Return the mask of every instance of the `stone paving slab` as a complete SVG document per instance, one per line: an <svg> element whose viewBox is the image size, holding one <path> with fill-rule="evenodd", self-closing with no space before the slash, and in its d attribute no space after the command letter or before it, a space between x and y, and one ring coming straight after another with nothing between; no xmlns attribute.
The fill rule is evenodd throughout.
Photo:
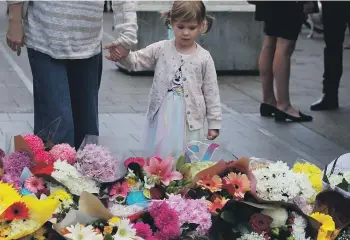
<svg viewBox="0 0 350 240"><path fill-rule="evenodd" d="M349 151L340 147L323 137L317 134L300 124L290 124L278 125L274 124L273 120L262 119L254 114L244 115L237 113L232 113L228 114L224 114L223 123L223 128L220 137L215 141L239 157L248 156L264 157L273 160L282 160L292 164L298 159L304 159L322 166L337 157ZM142 114L120 114L100 114L100 136L107 139L114 151L119 153L124 156L133 155L142 155L143 151L145 116ZM33 115L29 114L0 114L0 145L4 147L6 135L13 135L31 133Z"/></svg>

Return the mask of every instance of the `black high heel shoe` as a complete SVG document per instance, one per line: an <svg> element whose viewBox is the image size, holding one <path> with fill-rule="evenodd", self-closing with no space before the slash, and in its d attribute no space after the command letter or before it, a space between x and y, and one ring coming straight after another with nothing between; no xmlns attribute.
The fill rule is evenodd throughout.
<svg viewBox="0 0 350 240"><path fill-rule="evenodd" d="M271 105L265 103L261 103L260 108L260 115L263 117L271 117L276 112L277 108Z"/></svg>
<svg viewBox="0 0 350 240"><path fill-rule="evenodd" d="M275 113L275 121L280 122L287 122L285 121L290 120L293 122L309 122L313 120L313 117L309 115L303 114L303 113L299 111L299 113L300 117L296 117L289 114L278 109L277 109Z"/></svg>

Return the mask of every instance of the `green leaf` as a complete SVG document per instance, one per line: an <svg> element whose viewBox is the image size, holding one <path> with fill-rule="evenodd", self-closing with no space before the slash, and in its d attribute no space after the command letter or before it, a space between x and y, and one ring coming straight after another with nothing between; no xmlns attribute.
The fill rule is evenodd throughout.
<svg viewBox="0 0 350 240"><path fill-rule="evenodd" d="M232 224L236 224L236 222L237 222L233 212L227 211L223 211L225 212L222 212L220 216L221 216L221 218L225 220L227 222Z"/></svg>
<svg viewBox="0 0 350 240"><path fill-rule="evenodd" d="M181 155L178 159L176 165L176 170L179 171L180 171L181 167L185 164L185 159L184 155Z"/></svg>

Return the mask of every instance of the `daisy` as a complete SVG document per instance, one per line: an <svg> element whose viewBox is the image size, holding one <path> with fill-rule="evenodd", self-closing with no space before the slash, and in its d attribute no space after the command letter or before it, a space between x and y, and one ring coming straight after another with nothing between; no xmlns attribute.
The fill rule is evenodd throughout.
<svg viewBox="0 0 350 240"><path fill-rule="evenodd" d="M222 181L220 177L216 175L212 176L214 177L208 177L208 176L203 179L198 181L197 184L199 186L203 189L206 189L212 192L220 191L222 186Z"/></svg>
<svg viewBox="0 0 350 240"><path fill-rule="evenodd" d="M63 236L65 237L72 240L87 240L85 239L94 240L103 240L103 236L100 234L96 234L96 233L91 225L89 225L85 227L84 226L77 223L75 226L67 227L68 233Z"/></svg>
<svg viewBox="0 0 350 240"><path fill-rule="evenodd" d="M45 184L44 180L42 178L34 177L36 176L32 176L28 178L27 178L24 183L24 187L28 190L33 193L37 193L39 189L40 190L43 190L45 188L44 184Z"/></svg>
<svg viewBox="0 0 350 240"><path fill-rule="evenodd" d="M136 236L136 229L133 228L130 224L130 220L128 219L121 219L118 223L118 230L114 237L115 240L133 240Z"/></svg>
<svg viewBox="0 0 350 240"><path fill-rule="evenodd" d="M4 218L8 221L11 221L17 219L27 219L29 215L29 210L27 206L24 203L20 202L15 202L5 210L3 214Z"/></svg>
<svg viewBox="0 0 350 240"><path fill-rule="evenodd" d="M225 204L230 200L223 197L222 198L220 197L216 197L214 201L213 202L207 201L209 211L214 214L218 214L218 213L225 205Z"/></svg>
<svg viewBox="0 0 350 240"><path fill-rule="evenodd" d="M247 176L247 175L239 173L238 174L231 172L227 175L227 176L223 178L224 182L224 188L233 196L239 199L245 198L244 197L245 192L249 191L250 189L250 182Z"/></svg>
<svg viewBox="0 0 350 240"><path fill-rule="evenodd" d="M121 196L125 198L127 195L129 191L129 186L127 181L122 182L124 183L117 182L119 183L114 184L111 189L109 194L111 195L109 196L116 197Z"/></svg>

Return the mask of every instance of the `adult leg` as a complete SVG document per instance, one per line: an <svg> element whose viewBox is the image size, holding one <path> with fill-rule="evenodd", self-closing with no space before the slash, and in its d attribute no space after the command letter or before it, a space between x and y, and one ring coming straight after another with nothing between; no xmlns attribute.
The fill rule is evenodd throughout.
<svg viewBox="0 0 350 240"><path fill-rule="evenodd" d="M88 59L70 60L69 62L68 73L69 85L70 89L75 133L74 131L75 147L79 148L83 140L86 135L99 135L98 106L98 97L99 87L101 80L102 65L100 61L102 60L101 53Z"/></svg>
<svg viewBox="0 0 350 240"><path fill-rule="evenodd" d="M339 107L338 98L338 90L343 68L343 46L346 27L348 10L349 10L349 3L345 2L334 2L331 1L327 2L323 2L322 10L323 18L324 34L325 44L324 53L323 96L316 102L311 105L311 110L327 110L336 109Z"/></svg>
<svg viewBox="0 0 350 240"><path fill-rule="evenodd" d="M34 134L36 134L53 121L59 117L61 118L61 123L53 139L54 143L68 143L74 146L74 131L73 122L70 99L68 80L66 64L66 60L60 60L54 59L47 55L29 48L28 49L28 53L29 61L33 77L34 111Z"/></svg>
<svg viewBox="0 0 350 240"><path fill-rule="evenodd" d="M277 39L278 38L269 36L265 36L263 46L260 54L259 61L259 70L262 88L263 102L264 103L274 106L276 106L276 97L275 99L273 80L274 80L273 69L273 63L276 46Z"/></svg>

